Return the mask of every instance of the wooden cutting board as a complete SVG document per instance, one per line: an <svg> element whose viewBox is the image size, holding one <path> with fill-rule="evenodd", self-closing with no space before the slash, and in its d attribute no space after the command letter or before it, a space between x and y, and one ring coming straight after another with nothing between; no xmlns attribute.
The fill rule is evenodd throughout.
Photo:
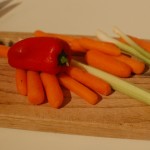
<svg viewBox="0 0 150 150"><path fill-rule="evenodd" d="M16 91L15 80L15 69L10 67L7 62L7 59L3 58L0 58L0 127L12 128L41 131L62 133L69 134L74 134L95 136L108 137L119 138L142 139L150 140L150 106L146 105L128 97L116 91L110 96L104 96L102 100L96 105L91 105L87 103L82 99L76 95L64 89L65 100L64 105L61 109L54 109L50 107L48 103L37 106L32 105L28 102L27 97L19 95ZM145 88L150 90L150 70L147 70L143 75L139 76L137 75L127 79L129 81L137 85ZM30 33L20 33L0 32L0 38L6 42L10 42L8 41L11 40L16 42L22 38L28 37L33 35Z"/></svg>

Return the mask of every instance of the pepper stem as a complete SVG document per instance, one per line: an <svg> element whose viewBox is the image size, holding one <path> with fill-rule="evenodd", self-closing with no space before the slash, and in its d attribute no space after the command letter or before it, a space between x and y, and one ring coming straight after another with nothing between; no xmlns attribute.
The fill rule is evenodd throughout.
<svg viewBox="0 0 150 150"><path fill-rule="evenodd" d="M66 57L67 56L62 55L60 59L60 63L62 64L66 64L68 60Z"/></svg>
<svg viewBox="0 0 150 150"><path fill-rule="evenodd" d="M58 58L59 65L67 65L68 64L68 60L67 56L64 51L62 51Z"/></svg>

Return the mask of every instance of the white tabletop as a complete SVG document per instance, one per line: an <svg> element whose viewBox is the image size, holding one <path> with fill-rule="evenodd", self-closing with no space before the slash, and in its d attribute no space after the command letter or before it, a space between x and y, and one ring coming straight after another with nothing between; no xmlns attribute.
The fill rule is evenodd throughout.
<svg viewBox="0 0 150 150"><path fill-rule="evenodd" d="M71 34L95 35L96 30L99 28L103 30L108 33L113 35L112 30L113 26L117 26L127 33L138 36L144 38L150 38L150 29L149 31L150 23L149 17L150 11L149 7L150 5L150 0L112 0L114 1L106 0L41 0L13 0L16 2L21 1L22 3L12 10L7 14L0 18L0 31L11 31L32 32L38 29L49 32ZM142 150L150 149L150 141L137 140L121 139L109 138L86 136L72 135L68 135L52 133L29 131L14 129L10 129L0 128L0 150L9 150L16 149L14 150L34 149L38 150L45 149L69 149L73 150L78 149L78 150L83 149L89 150L102 149L116 149L122 150L131 149Z"/></svg>

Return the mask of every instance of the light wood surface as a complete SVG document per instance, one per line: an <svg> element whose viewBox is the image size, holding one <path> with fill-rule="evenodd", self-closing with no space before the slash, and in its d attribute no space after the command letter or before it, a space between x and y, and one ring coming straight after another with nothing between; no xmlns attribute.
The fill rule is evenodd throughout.
<svg viewBox="0 0 150 150"><path fill-rule="evenodd" d="M7 62L8 59L0 58L0 127L13 128L20 129L41 131L50 132L55 132L69 134L74 134L95 136L108 137L119 138L142 139L150 140L150 106L146 105L128 97L116 91L110 96L104 96L101 102L94 106L87 103L82 99L69 91L64 89L65 101L64 106L60 109L54 109L50 107L47 103L37 106L32 105L28 102L27 97L19 95L16 90L15 81L15 69L10 67ZM126 79L138 86L143 87L150 90L150 70L147 70L142 76L136 76ZM29 36L33 35L29 33L22 33L0 32L0 38L6 42L10 40L16 41Z"/></svg>

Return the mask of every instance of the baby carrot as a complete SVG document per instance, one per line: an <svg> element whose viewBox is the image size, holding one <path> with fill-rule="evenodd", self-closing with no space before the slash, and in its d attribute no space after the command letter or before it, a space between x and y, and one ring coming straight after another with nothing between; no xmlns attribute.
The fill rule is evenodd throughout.
<svg viewBox="0 0 150 150"><path fill-rule="evenodd" d="M72 78L65 74L62 74L58 76L60 82L63 86L76 94L87 101L89 103L94 105L94 104L98 103L99 99L99 98L98 94L97 94L82 84Z"/></svg>
<svg viewBox="0 0 150 150"><path fill-rule="evenodd" d="M68 40L68 44L69 44L72 51L75 52L80 52L85 53L86 51L86 49L81 46L78 40L78 38L75 38L73 39L69 42Z"/></svg>
<svg viewBox="0 0 150 150"><path fill-rule="evenodd" d="M134 42L147 51L150 52L150 41L149 40L141 39L137 37L129 35L128 35ZM119 38L120 41L126 43L122 38Z"/></svg>
<svg viewBox="0 0 150 150"><path fill-rule="evenodd" d="M69 67L67 71L67 74L76 80L80 82L86 86L97 92L101 93L99 94L108 95L112 93L112 91L111 86L106 82L103 80L97 77L92 75L85 71L77 67Z"/></svg>
<svg viewBox="0 0 150 150"><path fill-rule="evenodd" d="M111 43L105 42L98 40L97 40L90 38L84 37L79 38L78 40L82 47L88 50L92 49L101 51L102 52L106 54L113 55L120 55L121 51L118 47Z"/></svg>
<svg viewBox="0 0 150 150"><path fill-rule="evenodd" d="M49 104L54 108L58 108L61 107L62 104L64 99L63 93L58 81L58 80L55 75L50 74L46 73L41 72L43 73L40 74L41 78L41 79L43 83L46 93Z"/></svg>
<svg viewBox="0 0 150 150"><path fill-rule="evenodd" d="M65 41L69 41L68 42L73 40L74 38L75 40L75 37L68 35L59 34L55 33L48 33L40 30L36 30L34 33L34 36L40 37L43 36L47 36L59 38Z"/></svg>
<svg viewBox="0 0 150 150"><path fill-rule="evenodd" d="M33 71L27 71L27 87L28 99L31 103L36 105L39 104L43 103L45 99L45 95L42 83L40 76L41 75L37 72Z"/></svg>
<svg viewBox="0 0 150 150"><path fill-rule="evenodd" d="M34 37L35 36L39 37L37 36L43 36L54 37L59 38L67 42L73 52L85 52L86 51L80 44L77 37L69 35L66 35L54 33L47 33L40 30L36 30L34 33Z"/></svg>
<svg viewBox="0 0 150 150"><path fill-rule="evenodd" d="M16 76L15 74L16 78L16 84L17 90L19 93L20 94L26 96L27 94L27 74L26 70L20 69L16 69Z"/></svg>
<svg viewBox="0 0 150 150"><path fill-rule="evenodd" d="M130 38L140 46L146 50L146 51L150 52L150 41L138 38L137 37L129 36Z"/></svg>
<svg viewBox="0 0 150 150"><path fill-rule="evenodd" d="M136 59L132 57L127 56L127 55L122 54L118 56L114 56L114 58L121 61L125 63L131 67L133 73L138 74L142 74L144 72L145 68L145 64L139 60Z"/></svg>
<svg viewBox="0 0 150 150"><path fill-rule="evenodd" d="M107 72L117 76L120 77L129 77L131 74L131 67L128 65L118 60L117 60L111 56L100 52L101 51L95 50L89 50L86 54L85 56L86 62L90 65Z"/></svg>
<svg viewBox="0 0 150 150"><path fill-rule="evenodd" d="M8 54L9 47L4 45L0 45L0 57L5 57L6 59L7 56L7 52Z"/></svg>

